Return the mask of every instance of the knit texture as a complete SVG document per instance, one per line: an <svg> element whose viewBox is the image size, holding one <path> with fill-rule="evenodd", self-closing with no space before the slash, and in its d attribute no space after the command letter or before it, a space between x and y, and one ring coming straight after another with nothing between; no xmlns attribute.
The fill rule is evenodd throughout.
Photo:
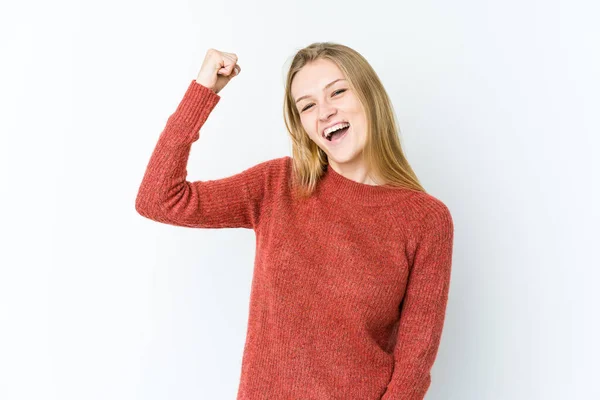
<svg viewBox="0 0 600 400"><path fill-rule="evenodd" d="M199 139L200 129L220 99L219 95L193 80L176 110L169 118L148 163L135 203L136 211L143 216L162 223L193 228L245 228L255 230L256 252L251 288L248 323L237 400L284 399L321 400L412 400L423 399L431 383L431 369L437 354L444 322L450 282L453 242L453 222L449 210L439 199L419 191L358 183L339 174L329 166L312 197L305 200L293 200L290 190L292 159L286 156L259 163L231 176L220 179L188 182L186 169L192 143Z"/></svg>

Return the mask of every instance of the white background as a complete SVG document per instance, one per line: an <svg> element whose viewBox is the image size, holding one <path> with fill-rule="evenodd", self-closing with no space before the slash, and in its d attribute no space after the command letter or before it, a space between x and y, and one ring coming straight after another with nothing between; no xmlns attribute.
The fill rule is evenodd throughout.
<svg viewBox="0 0 600 400"><path fill-rule="evenodd" d="M141 217L134 209L135 197L148 160L167 119L175 109L210 47L237 54L242 71L224 90L190 155L188 180L223 178L264 160L292 154L282 115L283 81L293 52L315 41L335 41L357 49L374 67L395 104L406 154L426 189L449 207L456 223L453 274L445 326L427 400L597 399L600 350L599 238L599 38L597 2L566 0L488 0L356 2L340 1L124 1L82 2L66 1L1 3L0 126L1 251L0 258L0 399L114 399L235 399L246 329L255 242L253 231L241 229L196 230L160 224Z"/></svg>

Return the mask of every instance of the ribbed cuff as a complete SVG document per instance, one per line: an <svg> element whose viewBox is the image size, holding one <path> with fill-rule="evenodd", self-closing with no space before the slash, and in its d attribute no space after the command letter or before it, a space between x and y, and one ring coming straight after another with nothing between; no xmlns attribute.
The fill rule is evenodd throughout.
<svg viewBox="0 0 600 400"><path fill-rule="evenodd" d="M174 113L169 117L167 126L163 135L169 138L166 140L169 145L188 144L196 141L199 137L199 131L206 121L212 111L220 100L220 96L210 89L192 80L189 85L183 97Z"/></svg>
<svg viewBox="0 0 600 400"><path fill-rule="evenodd" d="M220 99L220 96L210 89L192 80L189 85L181 101L172 117L173 122L177 124L194 126L203 124Z"/></svg>

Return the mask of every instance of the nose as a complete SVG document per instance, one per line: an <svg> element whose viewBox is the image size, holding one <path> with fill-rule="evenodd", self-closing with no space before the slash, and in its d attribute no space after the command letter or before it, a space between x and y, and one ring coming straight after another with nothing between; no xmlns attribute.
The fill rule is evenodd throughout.
<svg viewBox="0 0 600 400"><path fill-rule="evenodd" d="M322 122L326 121L333 115L338 111L333 107L328 104L329 103L325 103L319 107L319 118Z"/></svg>

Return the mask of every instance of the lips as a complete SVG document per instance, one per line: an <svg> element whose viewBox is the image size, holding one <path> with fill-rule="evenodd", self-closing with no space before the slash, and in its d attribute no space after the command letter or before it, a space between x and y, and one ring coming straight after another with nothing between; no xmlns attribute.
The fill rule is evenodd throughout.
<svg viewBox="0 0 600 400"><path fill-rule="evenodd" d="M352 127L349 127L335 132L332 136L330 140L324 139L327 141L327 145L332 145L334 146L343 141L343 140L348 134L351 128Z"/></svg>
<svg viewBox="0 0 600 400"><path fill-rule="evenodd" d="M321 134L325 139L325 130L329 128L339 124L341 123L345 123L349 124L349 122L344 120L340 120L332 123L327 126L323 127L322 131L321 129Z"/></svg>

